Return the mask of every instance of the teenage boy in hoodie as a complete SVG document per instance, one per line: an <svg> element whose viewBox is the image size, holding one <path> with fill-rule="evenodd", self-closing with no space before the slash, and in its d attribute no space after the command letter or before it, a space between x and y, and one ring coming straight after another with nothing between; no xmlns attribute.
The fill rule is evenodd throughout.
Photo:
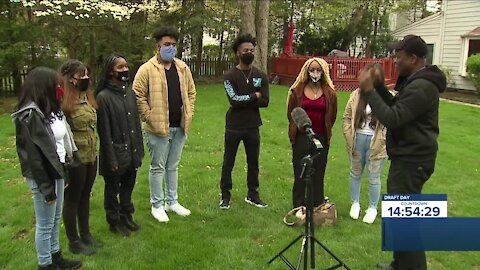
<svg viewBox="0 0 480 270"><path fill-rule="evenodd" d="M420 36L408 35L395 45L395 63L400 75L395 88L399 93L393 98L378 80L377 72L374 68L360 76L360 88L367 96L368 102L378 119L387 129L387 153L391 160L391 164L387 182L387 192L396 194L421 193L423 185L430 177L434 170L436 156L438 147L437 140L439 133L438 121L439 93L446 89L446 76L435 66L425 66L425 58L428 50L425 42ZM394 251L393 260L390 264L378 264L377 269L414 270L422 270L427 269L425 251Z"/></svg>
<svg viewBox="0 0 480 270"><path fill-rule="evenodd" d="M179 35L178 31L171 27L160 27L153 33L157 54L139 68L133 83L133 89L136 95L140 118L144 123L144 129L151 160L149 173L151 212L154 218L161 222L168 222L169 218L166 212L172 211L181 216L188 216L191 212L179 203L177 194L178 182L178 166L192 119L196 95L196 89L190 69L182 60L175 58L176 52L176 46ZM164 180L166 186L162 186Z"/></svg>

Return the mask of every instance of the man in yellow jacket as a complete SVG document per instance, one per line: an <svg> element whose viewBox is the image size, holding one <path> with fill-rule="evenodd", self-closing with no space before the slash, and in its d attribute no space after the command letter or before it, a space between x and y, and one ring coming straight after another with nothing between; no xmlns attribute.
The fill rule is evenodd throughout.
<svg viewBox="0 0 480 270"><path fill-rule="evenodd" d="M181 216L188 216L191 212L178 202L177 190L178 186L178 166L183 148L193 116L196 91L192 75L188 66L182 60L175 58L179 33L173 27L160 27L152 34L155 39L157 54L139 68L133 83L133 89L136 95L139 114L142 121L149 150L151 161L149 173L151 210L152 215L160 222L169 222L167 211L172 211ZM163 179L165 179L165 193L163 187Z"/></svg>

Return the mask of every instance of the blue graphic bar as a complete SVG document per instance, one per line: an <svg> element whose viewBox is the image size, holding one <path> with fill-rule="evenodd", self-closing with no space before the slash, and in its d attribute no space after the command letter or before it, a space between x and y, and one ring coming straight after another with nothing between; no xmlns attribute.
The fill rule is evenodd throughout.
<svg viewBox="0 0 480 270"><path fill-rule="evenodd" d="M404 200L413 201L447 201L447 194L383 194L382 196L382 200L385 201L406 201Z"/></svg>
<svg viewBox="0 0 480 270"><path fill-rule="evenodd" d="M480 251L480 218L472 218L461 217L457 218L415 218L411 219L399 218L382 218L382 250L387 251Z"/></svg>

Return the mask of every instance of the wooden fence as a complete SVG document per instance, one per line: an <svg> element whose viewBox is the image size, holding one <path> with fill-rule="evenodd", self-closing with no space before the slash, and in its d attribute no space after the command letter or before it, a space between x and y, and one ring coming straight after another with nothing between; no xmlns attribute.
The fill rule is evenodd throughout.
<svg viewBox="0 0 480 270"><path fill-rule="evenodd" d="M190 59L184 60L191 70L194 76L219 77L223 76L223 74L231 68L235 66L235 63L232 61L227 59L212 58L208 59L202 59L200 62L194 59Z"/></svg>
<svg viewBox="0 0 480 270"><path fill-rule="evenodd" d="M360 59L352 58L336 58L332 57L318 56L326 61L330 67L330 76L335 86L337 91L350 91L355 90L358 86L358 79L359 71L369 63L377 63L381 64L385 72L386 82L388 84L395 83L398 74L395 68L393 59L368 59L364 58ZM280 84L287 85L291 85L295 80L303 65L307 59L311 58L311 56L299 56L289 57L281 56L281 57L272 57L272 68L271 77L272 79L276 77Z"/></svg>
<svg viewBox="0 0 480 270"><path fill-rule="evenodd" d="M194 59L190 59L184 60L191 70L193 75L196 77L222 77L225 72L231 68L235 66L235 62L227 59L211 58L209 59L202 59L201 61L197 61ZM0 98L15 96L16 92L16 89L14 89L14 79L11 74L8 76L0 76ZM27 69L21 71L20 77L22 84L27 73Z"/></svg>
<svg viewBox="0 0 480 270"><path fill-rule="evenodd" d="M0 98L11 97L15 96L16 92L17 88L16 90L14 86L15 85L13 76L11 75L9 76L4 76L0 77ZM22 84L27 74L27 69L20 71L20 78Z"/></svg>

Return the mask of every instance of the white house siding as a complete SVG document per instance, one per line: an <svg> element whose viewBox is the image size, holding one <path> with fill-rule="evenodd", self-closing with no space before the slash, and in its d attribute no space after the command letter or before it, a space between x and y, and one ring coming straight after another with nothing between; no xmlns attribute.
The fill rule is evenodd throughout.
<svg viewBox="0 0 480 270"><path fill-rule="evenodd" d="M420 35L429 44L434 44L434 53L432 63L449 69L455 81L455 87L461 89L475 90L474 85L463 76L461 76L464 69L464 54L466 54L465 47L465 39L461 36L480 26L480 0L443 0L442 8L442 12L430 16L407 26L394 30L392 35L399 39L404 36L410 34Z"/></svg>
<svg viewBox="0 0 480 270"><path fill-rule="evenodd" d="M445 14L444 23L445 29L443 37L443 50L440 65L447 67L455 74L455 78L456 88L474 90L473 84L461 75L464 68L463 58L466 53L464 47L464 40L461 36L480 26L480 0L450 0L445 2Z"/></svg>
<svg viewBox="0 0 480 270"><path fill-rule="evenodd" d="M434 44L432 64L437 65L440 63L440 48L441 14L437 13L407 26L405 26L395 30L393 33L394 37L399 40L405 36L411 34L420 36L424 39L427 44Z"/></svg>

